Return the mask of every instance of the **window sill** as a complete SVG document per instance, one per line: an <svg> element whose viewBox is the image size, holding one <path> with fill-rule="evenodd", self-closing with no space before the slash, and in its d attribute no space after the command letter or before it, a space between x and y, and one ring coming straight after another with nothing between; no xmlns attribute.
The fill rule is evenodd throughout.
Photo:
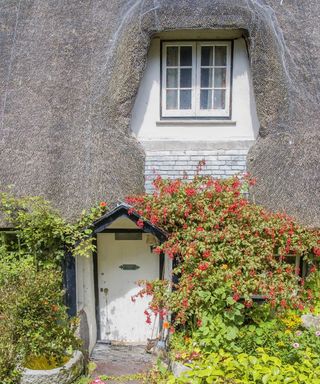
<svg viewBox="0 0 320 384"><path fill-rule="evenodd" d="M160 120L156 121L156 125L158 126L165 125L177 125L175 126L182 125L198 125L196 126L203 125L210 125L214 126L225 125L236 125L236 121L232 120L222 119L163 119L165 120Z"/></svg>

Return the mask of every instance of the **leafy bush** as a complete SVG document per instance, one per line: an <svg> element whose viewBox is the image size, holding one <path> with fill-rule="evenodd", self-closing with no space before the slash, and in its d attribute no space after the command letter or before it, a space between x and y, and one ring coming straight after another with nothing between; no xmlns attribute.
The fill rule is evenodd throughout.
<svg viewBox="0 0 320 384"><path fill-rule="evenodd" d="M52 268L35 272L33 266L27 266L25 262L24 269L20 271L19 275L7 276L7 280L6 285L0 286L0 309L3 319L12 330L14 336L13 343L19 345L19 352L24 356L41 356L58 359L65 354L68 347L77 347L78 344L74 335L74 328L67 316L65 307L63 304L63 292L61 288L61 273Z"/></svg>
<svg viewBox="0 0 320 384"><path fill-rule="evenodd" d="M94 220L105 212L107 204L103 202L98 206L93 208L88 212L83 211L79 220L72 224L66 222L57 211L52 208L49 202L40 197L28 197L18 198L9 193L0 193L0 216L6 220L8 226L15 228L10 241L0 242L0 382L4 384L14 384L19 382L20 368L33 359L47 359L52 363L62 364L67 353L81 345L74 334L76 323L68 318L63 302L63 298L61 262L67 250L76 255L86 255L95 248L90 239L92 231L91 225Z"/></svg>
<svg viewBox="0 0 320 384"><path fill-rule="evenodd" d="M52 207L50 202L41 197L34 197L30 196L19 198L8 192L0 192L0 212L7 225L16 229L17 241L16 246L11 246L13 252L21 259L24 255L32 257L36 266L41 268L52 264L59 267L62 259L64 258L66 251L70 251L74 255L81 256L85 256L90 252L95 250L95 246L91 241L90 236L92 232L92 223L106 211L106 203L102 202L88 211L83 210L79 219L73 223L69 223L63 218L59 212Z"/></svg>
<svg viewBox="0 0 320 384"><path fill-rule="evenodd" d="M168 240L154 249L155 254L164 253L174 260L173 269L174 281L141 281L142 291L136 296L153 295L149 310L163 317L171 318L171 358L190 364L192 370L179 379L170 378L170 383L294 383L320 383L319 355L320 351L320 336L313 330L301 330L300 315L306 310L313 311L319 297L319 275L317 270L320 254L319 232L305 228L284 213L272 213L244 198L243 193L255 182L247 177L237 177L221 180L200 176L198 172L193 181L156 179L154 183L155 191L153 195L134 196L128 199L138 213L153 223L165 229L169 234ZM297 274L295 268L287 260L288 255L303 257L310 275L306 281ZM265 304L257 305L252 299L257 296L265 300Z"/></svg>
<svg viewBox="0 0 320 384"><path fill-rule="evenodd" d="M316 260L320 255L319 234L303 227L283 213L272 213L259 206L249 202L242 194L253 182L250 178L241 179L237 177L221 180L216 180L210 177L196 175L192 181L180 180L164 180L159 177L154 181L155 191L152 195L133 196L127 200L140 215L163 228L170 234L168 240L154 249L155 254L163 252L176 261L173 272L178 278L170 291L171 282L148 281L141 284L145 285L140 294L153 294L153 299L150 306L150 310L161 315L174 312L174 326L183 325L190 329L203 321L206 316L220 315L228 327L232 323L237 323L251 314L253 303L252 296L259 295L268 302L273 311L282 311L289 308L302 310L306 306L312 306L312 292L306 290L290 264L286 260L287 254L303 256L312 271L316 271Z"/></svg>
<svg viewBox="0 0 320 384"><path fill-rule="evenodd" d="M241 383L245 384L250 383L264 384L269 383L319 384L320 380L320 360L319 355L313 353L309 350L303 352L299 361L293 364L287 364L282 362L279 358L269 355L260 347L257 357L242 353L235 356L222 350L212 353L202 360L190 364L191 370L185 373L179 378L171 377L167 382L168 384L181 383L203 384L208 383L217 383L232 384Z"/></svg>
<svg viewBox="0 0 320 384"><path fill-rule="evenodd" d="M3 384L14 384L19 383L20 373L18 367L21 362L18 355L17 350L16 344L14 344L13 335L5 324L1 315L0 322L0 382Z"/></svg>
<svg viewBox="0 0 320 384"><path fill-rule="evenodd" d="M0 262L0 327L6 337L0 337L0 350L7 350L6 355L0 359L0 381L10 378L9 370L14 378L17 374L16 370L18 361L22 366L30 357L42 356L49 360L54 359L59 362L70 348L74 349L80 347L79 342L74 334L75 325L68 319L63 301L63 292L61 286L61 272L49 267L40 271L35 270L31 260L26 259L14 268L12 263L5 266ZM10 354L10 365L6 360Z"/></svg>
<svg viewBox="0 0 320 384"><path fill-rule="evenodd" d="M320 357L320 333L313 329L296 329L296 330L288 328L277 319L271 321L262 323L257 326L253 325L245 326L240 329L239 336L237 344L241 351L253 355L262 347L269 355L278 357L285 363L291 364L299 361L302 351L310 350L314 354L318 354Z"/></svg>

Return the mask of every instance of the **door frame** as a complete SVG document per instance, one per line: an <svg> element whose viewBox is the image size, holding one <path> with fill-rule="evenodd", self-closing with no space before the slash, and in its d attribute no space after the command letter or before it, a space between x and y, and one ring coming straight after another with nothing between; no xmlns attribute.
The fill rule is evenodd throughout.
<svg viewBox="0 0 320 384"><path fill-rule="evenodd" d="M97 340L101 340L101 320L100 316L99 293L99 285L98 278L99 274L98 261L98 253L99 251L97 245L97 233L94 237L94 242L96 251L93 254L93 264L94 282L95 304L95 309L97 329ZM146 233L142 230L138 229L124 229L116 228L114 229L106 229L100 233ZM159 279L163 281L164 275L164 253L161 252L159 255ZM160 318L159 325L160 331L162 328L162 323L164 322ZM153 256L156 257L156 255Z"/></svg>
<svg viewBox="0 0 320 384"><path fill-rule="evenodd" d="M100 311L99 299L98 264L97 234L101 233L115 233L119 232L144 233L152 233L158 240L161 245L168 237L167 233L147 220L143 219L139 214L132 210L132 207L126 204L121 204L111 211L107 213L94 223L94 229L92 237L93 245L95 246L95 250L93 253L93 265L94 285L95 307L95 311L97 330L97 340L101 340ZM109 229L108 226L120 217L126 217L135 223L139 220L143 220L143 229L135 228L130 229L126 228L115 228ZM164 275L164 266L165 262L164 253L159 253L159 279L163 281ZM159 330L161 331L163 322L160 318L159 323Z"/></svg>

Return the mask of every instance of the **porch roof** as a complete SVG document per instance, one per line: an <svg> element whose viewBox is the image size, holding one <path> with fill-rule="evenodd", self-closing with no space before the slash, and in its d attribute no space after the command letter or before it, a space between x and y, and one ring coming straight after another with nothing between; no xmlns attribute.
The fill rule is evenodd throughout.
<svg viewBox="0 0 320 384"><path fill-rule="evenodd" d="M125 203L121 203L113 209L105 214L103 216L93 223L94 229L93 234L97 234L104 231L110 225L117 219L121 217L126 217L130 220L136 224L139 219L143 221L144 225L142 229L143 232L150 233L157 237L161 243L167 239L168 235L164 230L158 227L142 217L135 211L133 207Z"/></svg>

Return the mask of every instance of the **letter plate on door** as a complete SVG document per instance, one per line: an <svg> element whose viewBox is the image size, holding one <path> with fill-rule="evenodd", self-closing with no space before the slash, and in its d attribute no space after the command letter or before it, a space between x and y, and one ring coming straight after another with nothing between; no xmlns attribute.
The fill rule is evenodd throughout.
<svg viewBox="0 0 320 384"><path fill-rule="evenodd" d="M136 270L140 268L138 265L132 264L121 264L123 265L119 266L120 269L125 270Z"/></svg>

